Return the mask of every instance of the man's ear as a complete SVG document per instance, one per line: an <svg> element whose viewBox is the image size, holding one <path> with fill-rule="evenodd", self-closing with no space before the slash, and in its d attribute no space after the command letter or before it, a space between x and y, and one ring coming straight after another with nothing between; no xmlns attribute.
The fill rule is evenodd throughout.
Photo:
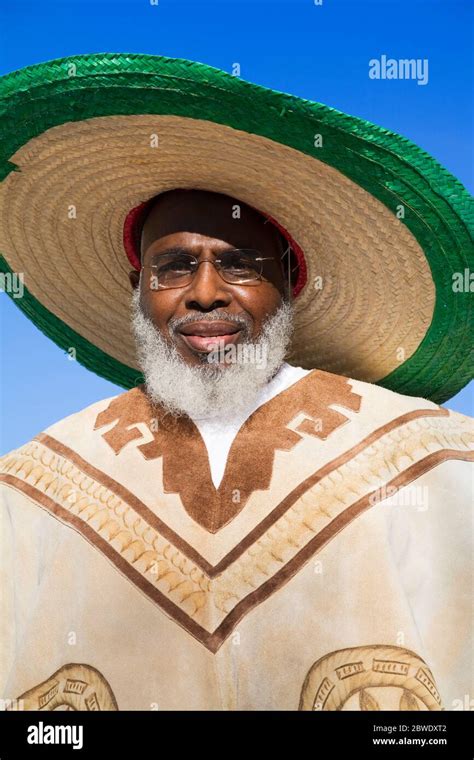
<svg viewBox="0 0 474 760"><path fill-rule="evenodd" d="M139 286L140 272L136 271L137 270L133 270L129 272L129 280L132 287L132 289L136 289Z"/></svg>

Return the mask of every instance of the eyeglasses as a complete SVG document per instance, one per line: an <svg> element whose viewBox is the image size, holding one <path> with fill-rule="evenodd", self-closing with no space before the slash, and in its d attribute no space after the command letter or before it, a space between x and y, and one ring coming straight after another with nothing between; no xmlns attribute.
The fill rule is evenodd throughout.
<svg viewBox="0 0 474 760"><path fill-rule="evenodd" d="M191 282L200 265L206 262L212 264L225 282L232 284L243 284L259 280L262 276L265 261L271 261L277 263L273 257L262 257L258 251L251 249L233 249L223 252L217 259L211 260L207 259L199 262L198 258L191 254L181 251L158 254L151 259L149 266L155 278L151 289L175 288L184 287Z"/></svg>

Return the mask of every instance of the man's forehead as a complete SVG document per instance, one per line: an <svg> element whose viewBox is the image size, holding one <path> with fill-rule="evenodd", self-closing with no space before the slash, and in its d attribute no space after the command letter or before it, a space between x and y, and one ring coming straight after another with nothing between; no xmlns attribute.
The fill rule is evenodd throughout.
<svg viewBox="0 0 474 760"><path fill-rule="evenodd" d="M266 241L278 239L277 231L262 215L234 197L206 191L186 191L178 190L169 192L158 197L148 213L143 227L141 246L143 253L156 239L179 232L192 232L209 237L228 241L236 245L257 245Z"/></svg>

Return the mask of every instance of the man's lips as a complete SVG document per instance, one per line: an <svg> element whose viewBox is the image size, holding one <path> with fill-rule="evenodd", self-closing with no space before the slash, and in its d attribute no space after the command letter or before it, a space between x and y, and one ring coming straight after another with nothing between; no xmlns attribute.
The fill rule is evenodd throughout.
<svg viewBox="0 0 474 760"><path fill-rule="evenodd" d="M211 322L200 321L195 323L186 324L178 331L186 344L192 349L200 351L209 351L218 349L220 347L229 345L238 341L241 328L234 323L217 321Z"/></svg>

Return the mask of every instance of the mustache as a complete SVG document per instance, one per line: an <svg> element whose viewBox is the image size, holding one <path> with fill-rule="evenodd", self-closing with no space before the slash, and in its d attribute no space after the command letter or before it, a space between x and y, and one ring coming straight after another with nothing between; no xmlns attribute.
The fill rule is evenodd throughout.
<svg viewBox="0 0 474 760"><path fill-rule="evenodd" d="M173 335L183 326L190 323L195 323L201 321L209 322L214 321L223 321L231 322L238 325L242 331L244 340L250 339L252 334L252 330L254 322L251 316L244 313L236 314L232 314L221 311L214 311L209 313L194 315L190 314L180 318L171 318L168 322L168 326Z"/></svg>

